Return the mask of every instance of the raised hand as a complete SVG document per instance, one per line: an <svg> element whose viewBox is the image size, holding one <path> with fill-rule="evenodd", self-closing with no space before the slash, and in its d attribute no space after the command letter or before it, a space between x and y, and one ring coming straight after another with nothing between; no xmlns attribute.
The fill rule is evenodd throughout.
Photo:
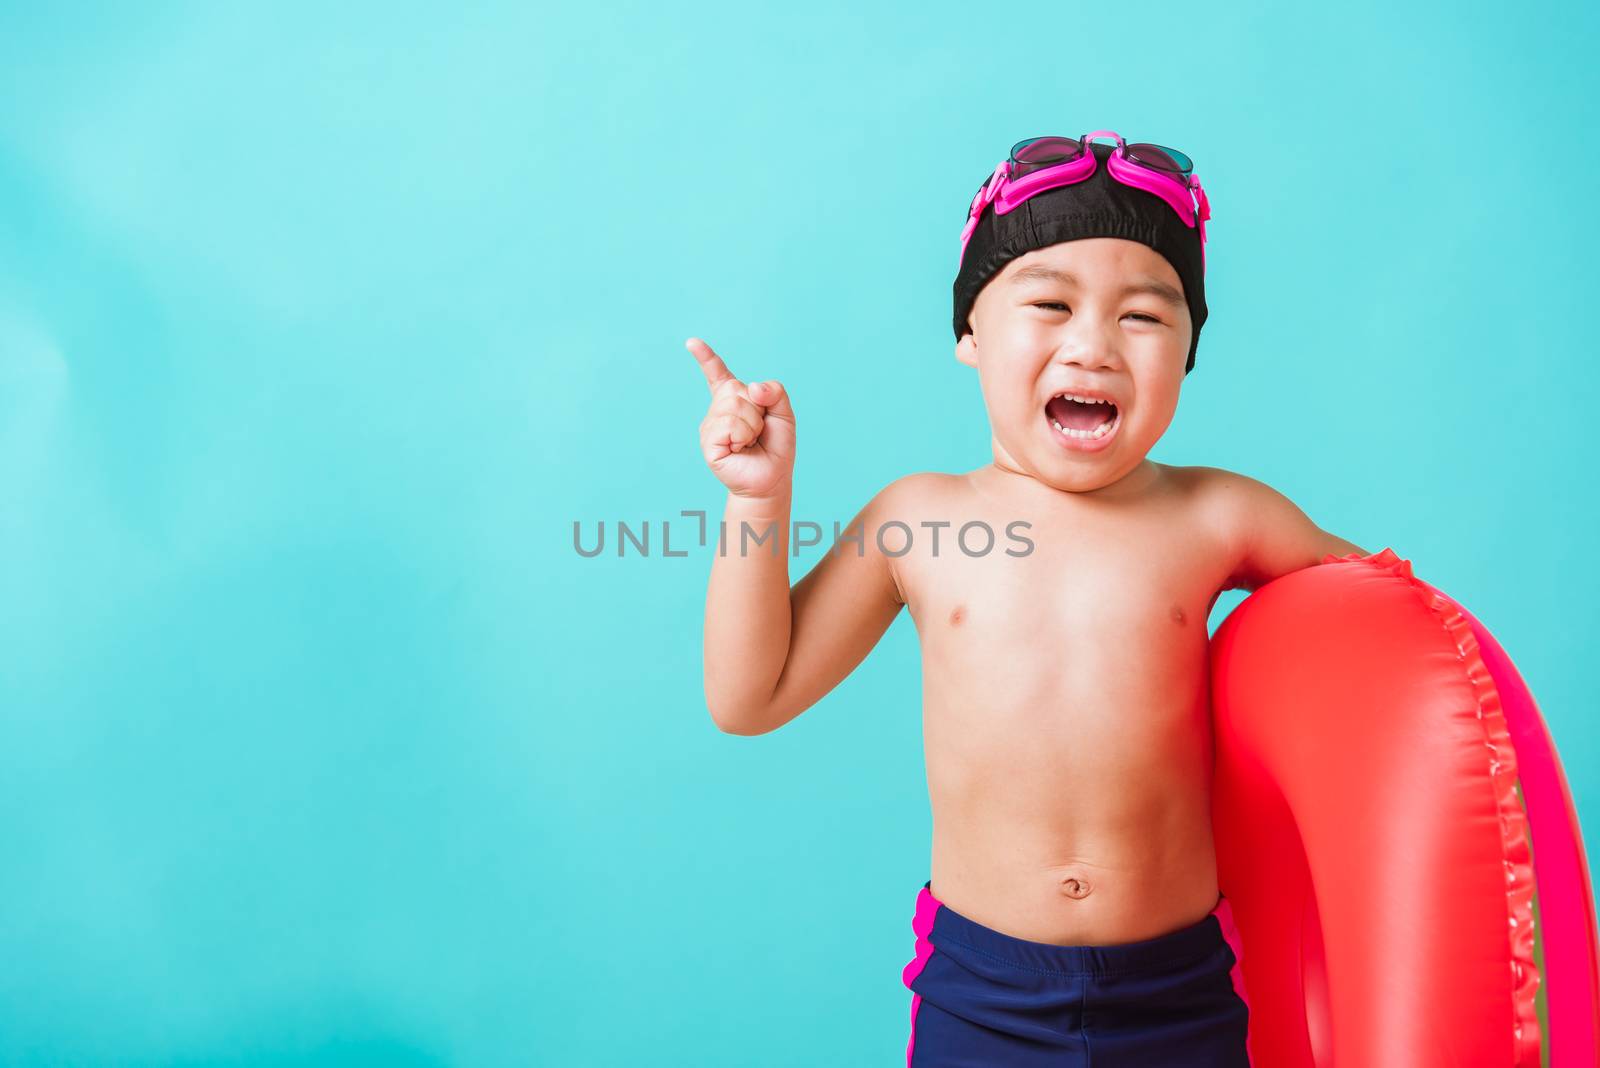
<svg viewBox="0 0 1600 1068"><path fill-rule="evenodd" d="M690 337L685 344L703 370L712 398L706 415L699 427L703 455L712 472L732 493L743 497L766 498L790 491L796 444L795 416L783 386L774 380L747 384L734 376L714 350L701 339Z"/></svg>

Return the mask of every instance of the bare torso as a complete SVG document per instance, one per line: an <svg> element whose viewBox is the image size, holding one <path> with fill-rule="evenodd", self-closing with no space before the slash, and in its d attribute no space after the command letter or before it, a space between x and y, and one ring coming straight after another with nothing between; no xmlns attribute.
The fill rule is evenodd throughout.
<svg viewBox="0 0 1600 1068"><path fill-rule="evenodd" d="M932 893L959 914L1018 938L1060 944L1112 944L1154 937L1199 921L1216 906L1218 890L1210 822L1212 747L1208 694L1207 617L1235 562L1206 506L1202 471L1149 463L1127 478L1128 491L1113 497L1067 493L992 465L964 475L928 475L903 521L914 529L913 548L893 562L894 575L917 628L922 651L925 754L933 822ZM979 519L996 533L995 547L982 555L967 555L954 543L957 527ZM937 557L923 521L952 523L940 533ZM975 528L966 542L975 552L985 540ZM1006 528L1018 520L1030 525L1010 539Z"/></svg>

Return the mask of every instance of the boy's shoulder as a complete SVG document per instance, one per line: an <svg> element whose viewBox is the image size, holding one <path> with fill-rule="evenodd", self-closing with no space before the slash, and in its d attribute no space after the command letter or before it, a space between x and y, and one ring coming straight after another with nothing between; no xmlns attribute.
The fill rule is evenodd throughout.
<svg viewBox="0 0 1600 1068"><path fill-rule="evenodd" d="M971 492L971 485L968 475L931 471L920 471L900 476L883 487L874 498L874 502L890 507L912 507L947 502L952 499Z"/></svg>
<svg viewBox="0 0 1600 1068"><path fill-rule="evenodd" d="M970 513L974 500L974 487L968 475L931 471L920 471L898 477L882 487L866 504L861 514L870 524L878 526L894 523L915 527L926 520L948 519Z"/></svg>
<svg viewBox="0 0 1600 1068"><path fill-rule="evenodd" d="M1174 479L1184 487L1191 514L1206 531L1226 559L1228 574L1218 590L1242 588L1240 572L1244 567L1251 513L1259 509L1263 493L1274 493L1269 486L1247 475L1216 466L1194 465L1170 469Z"/></svg>
<svg viewBox="0 0 1600 1068"><path fill-rule="evenodd" d="M1195 464L1194 467L1175 467L1171 469L1211 496L1236 502L1265 494L1277 494L1277 490L1262 481L1240 472L1231 472L1225 467L1205 467Z"/></svg>
<svg viewBox="0 0 1600 1068"><path fill-rule="evenodd" d="M1358 545L1322 529L1289 497L1257 478L1219 468L1200 468L1197 477L1205 489L1200 498L1206 502L1206 511L1223 537L1227 550L1236 557L1235 575L1228 588L1255 589L1286 573L1323 562L1328 555L1343 557L1350 554L1371 555Z"/></svg>
<svg viewBox="0 0 1600 1068"><path fill-rule="evenodd" d="M1172 465L1162 465L1166 470L1173 475L1194 480L1196 484L1208 488L1239 480L1248 480L1249 477L1237 472L1215 466L1195 465L1180 466Z"/></svg>
<svg viewBox="0 0 1600 1068"><path fill-rule="evenodd" d="M1198 465L1171 469L1190 481L1212 506L1225 509L1234 514L1248 511L1251 506L1271 502L1274 498L1287 500L1283 495L1269 485L1246 474L1218 467Z"/></svg>
<svg viewBox="0 0 1600 1068"><path fill-rule="evenodd" d="M1286 498L1264 482L1242 473L1215 466L1195 465L1169 468L1169 474L1186 489L1193 507L1205 523L1229 545L1237 544L1250 524L1252 516L1274 507L1280 502L1288 503Z"/></svg>

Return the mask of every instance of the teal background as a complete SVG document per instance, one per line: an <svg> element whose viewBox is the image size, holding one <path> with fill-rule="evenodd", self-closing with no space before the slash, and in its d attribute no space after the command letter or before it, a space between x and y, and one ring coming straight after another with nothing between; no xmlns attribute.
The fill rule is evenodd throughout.
<svg viewBox="0 0 1600 1068"><path fill-rule="evenodd" d="M483 6L468 13L371 5L7 6L0 15L0 1057L0 1064L887 1065L905 1056L912 903L929 864L915 632L905 616L836 692L779 732L753 739L717 733L701 694L700 631L710 556L674 525L675 559L660 555L660 522L724 499L697 450L706 387L682 339L705 336L739 375L782 379L799 413L796 518L845 521L884 483L914 470L968 471L990 458L976 378L953 358L948 319L959 227L973 190L1017 138L1106 126L1190 151L1211 195L1207 325L1160 462L1225 466L1274 484L1321 525L1374 551L1388 545L1494 629L1543 705L1591 843L1600 838L1600 687L1593 673L1595 324L1597 13L1591 4L1146 5L992 9L965 4ZM577 555L572 524L654 526L650 558Z"/></svg>

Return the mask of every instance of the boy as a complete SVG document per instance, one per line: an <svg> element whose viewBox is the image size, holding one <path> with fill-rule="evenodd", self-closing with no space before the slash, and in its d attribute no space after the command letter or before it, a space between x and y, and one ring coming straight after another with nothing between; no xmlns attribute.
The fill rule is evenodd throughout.
<svg viewBox="0 0 1600 1068"><path fill-rule="evenodd" d="M1289 500L1257 480L1215 468L1158 465L1146 456L1170 423L1204 323L1204 193L1183 154L1100 131L1080 138L1035 138L1017 145L972 202L955 289L956 359L976 369L992 431L993 463L963 474L917 473L890 483L862 509L840 540L791 591L786 573L796 418L781 384L738 380L704 341L689 339L713 394L700 434L704 458L727 489L728 552L715 558L709 582L703 665L709 713L724 732L753 735L776 729L822 698L862 660L904 605L914 618L923 658L925 756L933 821L931 875L916 900L917 951L902 978L912 993L909 1068L945 1065L1245 1066L1246 1007L1230 985L1234 958L1214 913L1221 907L1210 826L1210 740L1207 615L1222 590L1251 589L1324 558L1366 551L1317 527ZM740 524L778 539L740 552Z"/></svg>

